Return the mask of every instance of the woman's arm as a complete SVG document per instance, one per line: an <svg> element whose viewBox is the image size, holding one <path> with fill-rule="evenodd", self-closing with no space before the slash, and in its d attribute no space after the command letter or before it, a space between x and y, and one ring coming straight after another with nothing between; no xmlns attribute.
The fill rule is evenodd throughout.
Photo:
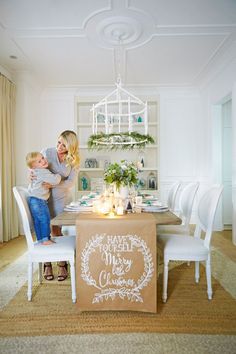
<svg viewBox="0 0 236 354"><path fill-rule="evenodd" d="M41 172L42 176L41 179L42 177L43 182L53 186L54 185L58 185L60 183L61 179L61 175L59 174L55 174L51 172L51 171L47 169L43 169Z"/></svg>
<svg viewBox="0 0 236 354"><path fill-rule="evenodd" d="M77 179L79 169L76 167L77 168L72 168L70 173L66 179L61 181L56 187L59 188L64 189L68 189L72 188L75 185L76 181L76 177Z"/></svg>

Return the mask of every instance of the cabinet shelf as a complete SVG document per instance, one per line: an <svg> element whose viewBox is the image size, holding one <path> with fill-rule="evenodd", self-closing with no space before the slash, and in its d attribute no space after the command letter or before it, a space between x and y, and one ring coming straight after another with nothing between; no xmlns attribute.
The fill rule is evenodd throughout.
<svg viewBox="0 0 236 354"><path fill-rule="evenodd" d="M78 122L77 127L82 127L80 128L87 127L92 127L92 123L79 123ZM144 123L142 122L138 123L132 123L133 127L139 127L144 125ZM148 126L154 126L154 127L158 125L158 123L154 122L150 122L149 121ZM98 127L102 127L106 124L104 123L98 123L97 125ZM121 123L120 126L123 127L127 126L128 128L128 123ZM114 123L114 126L118 125L118 123Z"/></svg>
<svg viewBox="0 0 236 354"><path fill-rule="evenodd" d="M145 167L140 170L139 175L140 182L143 183L141 192L158 195L159 163L159 115L158 100L155 96L149 99L143 96L143 100L148 102L148 133L154 138L155 144L149 144L144 148L105 150L90 149L87 145L88 138L92 135L92 114L90 110L93 104L99 101L100 98L96 99L91 97L82 97L78 100L76 100L76 111L77 115L76 120L76 127L79 139L81 143L80 148L81 162L81 166L79 174L77 189L77 193L87 193L88 190L85 191L81 190L81 176L85 176L88 180L89 186L89 190L97 186L100 187L100 183L103 178L104 167L109 163L120 162L121 160L125 160L137 162L143 159ZM147 188L150 174L154 174L156 179L156 189L151 189ZM87 159L96 159L100 167L94 168L85 167ZM144 126L144 122L133 121L133 131L141 132ZM127 131L129 123L121 121L120 126L122 132ZM100 121L98 124L98 131L104 131L105 122ZM113 132L118 131L118 121L113 126Z"/></svg>
<svg viewBox="0 0 236 354"><path fill-rule="evenodd" d="M88 171L93 172L102 172L105 170L102 168L80 168L79 170L82 172L90 172Z"/></svg>
<svg viewBox="0 0 236 354"><path fill-rule="evenodd" d="M148 145L144 148L147 149L157 149L158 147L158 145L156 144L154 145ZM88 146L86 145L81 145L80 144L79 149L83 150L87 150L85 149L89 150ZM106 150L98 150L101 151L99 152L104 151L104 154L107 154L107 152L110 153L110 151ZM133 149L131 150L130 151L130 152L134 151L137 152L140 150L138 149ZM94 150L90 150L91 154L93 152L94 154ZM119 151L117 150L113 150L112 152ZM127 150L126 150L127 152L129 151Z"/></svg>
<svg viewBox="0 0 236 354"><path fill-rule="evenodd" d="M80 170L79 168L80 172L102 172L105 170L102 168L80 168ZM141 173L145 171L156 171L159 169L156 167L146 167L142 168L139 172Z"/></svg>

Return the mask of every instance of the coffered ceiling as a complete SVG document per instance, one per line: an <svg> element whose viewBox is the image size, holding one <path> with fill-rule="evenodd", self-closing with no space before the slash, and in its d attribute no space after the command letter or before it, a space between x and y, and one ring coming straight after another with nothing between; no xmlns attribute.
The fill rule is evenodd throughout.
<svg viewBox="0 0 236 354"><path fill-rule="evenodd" d="M114 84L119 74L123 83L129 85L195 85L198 81L229 49L236 40L236 0L85 0L0 0L0 65L11 72L25 70L32 72L46 85L70 86L75 85L109 85Z"/></svg>

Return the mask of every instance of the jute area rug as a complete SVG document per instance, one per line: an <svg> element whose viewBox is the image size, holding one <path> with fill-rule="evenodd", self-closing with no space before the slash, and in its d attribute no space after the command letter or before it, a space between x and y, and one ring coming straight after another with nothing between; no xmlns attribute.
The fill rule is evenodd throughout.
<svg viewBox="0 0 236 354"><path fill-rule="evenodd" d="M206 290L205 268L200 265L200 283L196 284L194 280L194 265L179 264L169 271L168 301L164 305L161 300L162 276L160 274L158 285L158 309L157 314L152 314L133 312L87 312L79 313L76 305L71 302L70 280L60 283L56 280L39 285L35 278L32 303L27 301L27 284L24 284L16 295L0 312L0 336L4 337L50 335L59 335L99 333L125 333L129 332L164 333L207 334L236 334L236 302L230 293L224 289L216 279L212 277L213 295L213 301L208 301Z"/></svg>

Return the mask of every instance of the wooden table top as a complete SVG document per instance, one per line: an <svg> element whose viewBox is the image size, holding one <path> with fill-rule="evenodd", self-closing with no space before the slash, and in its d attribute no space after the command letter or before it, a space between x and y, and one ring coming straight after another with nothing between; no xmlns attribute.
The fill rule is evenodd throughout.
<svg viewBox="0 0 236 354"><path fill-rule="evenodd" d="M67 212L65 211L58 215L54 218L51 221L51 225L64 226L71 226L76 225L76 221L79 217L79 215L85 214L89 215L93 218L97 218L106 217L95 213L87 213ZM155 213L147 213L153 215L156 221L157 226L158 225L180 225L182 221L181 220L180 218L171 212L169 211L165 211L167 212ZM115 216L115 218L125 218L132 217L132 215L136 215L136 217L140 214L126 214L122 216ZM108 215L107 218L109 218Z"/></svg>

